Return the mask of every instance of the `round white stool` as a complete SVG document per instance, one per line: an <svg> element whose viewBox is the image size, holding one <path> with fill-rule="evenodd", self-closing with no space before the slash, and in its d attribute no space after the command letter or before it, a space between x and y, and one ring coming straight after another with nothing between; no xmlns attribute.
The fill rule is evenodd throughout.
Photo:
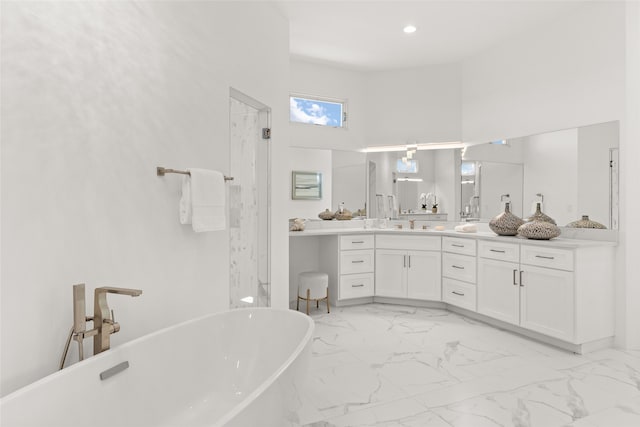
<svg viewBox="0 0 640 427"><path fill-rule="evenodd" d="M305 300L307 307L306 313L309 314L309 307L310 301L315 301L318 309L319 307L319 301L326 300L327 308L327 313L330 313L329 301L328 276L326 273L318 272L303 272L299 274L298 287L297 310L299 310L299 303L300 299Z"/></svg>

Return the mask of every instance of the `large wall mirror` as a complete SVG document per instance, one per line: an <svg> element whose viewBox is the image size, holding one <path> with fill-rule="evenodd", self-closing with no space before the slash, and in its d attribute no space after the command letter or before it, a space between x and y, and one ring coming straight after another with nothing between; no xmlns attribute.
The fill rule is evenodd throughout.
<svg viewBox="0 0 640 427"><path fill-rule="evenodd" d="M378 217L375 195L384 195L385 204L389 195L394 195L399 209L405 212L421 210L420 195L431 193L436 197L440 213L447 214L448 221L488 221L503 210L507 195L514 213L524 218L534 212L536 202L542 202L543 211L563 226L585 215L611 229L618 229L618 157L619 123L615 121L506 140L502 143L479 144L460 149L420 150L413 155L418 164L417 172L409 174L397 173L397 163L406 153L400 152L364 153L332 150L332 209L336 210L341 201L352 211L367 207L367 217ZM408 176L417 180L397 180Z"/></svg>
<svg viewBox="0 0 640 427"><path fill-rule="evenodd" d="M563 226L586 215L610 229L618 229L618 155L619 125L617 121L569 129L467 147L461 154L460 183L461 188L460 211L462 220L488 221L503 209L503 202L508 199L516 216L526 217L535 211L536 204L540 202L544 212L556 220L558 225Z"/></svg>

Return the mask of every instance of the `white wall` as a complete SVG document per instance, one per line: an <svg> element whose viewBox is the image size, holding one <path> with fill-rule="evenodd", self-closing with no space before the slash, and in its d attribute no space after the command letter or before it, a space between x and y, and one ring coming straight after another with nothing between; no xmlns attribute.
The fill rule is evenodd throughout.
<svg viewBox="0 0 640 427"><path fill-rule="evenodd" d="M340 129L296 123L290 123L290 145L297 147L308 147L344 150L357 150L366 147L365 134L365 89L364 80L360 72L343 69L321 64L292 59L290 63L291 74L289 93L326 97L347 100L348 119L346 128Z"/></svg>
<svg viewBox="0 0 640 427"><path fill-rule="evenodd" d="M110 296L110 303L122 328L112 339L113 346L185 319L229 308L228 232L196 234L178 222L179 176L156 177L155 166L228 169L229 87L233 87L273 107L273 217L272 239L280 252L289 248L282 205L286 186L282 146L287 142L288 24L273 6L261 3L177 2L11 2L2 4L2 131L1 388L2 395L55 371L72 318L72 284L86 282L89 300L95 287L107 285L140 288L145 292L138 298ZM275 259L272 271L272 305L287 306L288 261ZM78 352L72 347L71 361Z"/></svg>
<svg viewBox="0 0 640 427"><path fill-rule="evenodd" d="M640 187L637 183L637 163L640 158L640 91L640 3L629 0L626 4L626 62L625 86L627 95L625 105L626 109L621 128L620 150L621 158L620 170L621 176L620 248L618 255L619 267L616 310L617 315L616 322L617 344L629 348L640 349L640 278L640 244L640 223L637 219L640 211Z"/></svg>
<svg viewBox="0 0 640 427"><path fill-rule="evenodd" d="M621 119L624 113L625 19L623 2L584 2L583 6L573 15L512 38L462 63L462 133L464 141L483 141L524 136Z"/></svg>
<svg viewBox="0 0 640 427"><path fill-rule="evenodd" d="M332 155L330 150L299 148L291 147L288 151L288 170L291 177L291 171L321 172L323 181L322 184L322 199L318 200L293 200L291 197L291 191L292 181L290 177L288 187L289 191L289 199L287 203L288 207L287 212L288 218L317 218L318 214L328 208L331 210L332 196Z"/></svg>
<svg viewBox="0 0 640 427"><path fill-rule="evenodd" d="M366 74L366 145L392 145L419 142L461 141L461 101L460 66L456 64L446 64L412 69L371 72Z"/></svg>

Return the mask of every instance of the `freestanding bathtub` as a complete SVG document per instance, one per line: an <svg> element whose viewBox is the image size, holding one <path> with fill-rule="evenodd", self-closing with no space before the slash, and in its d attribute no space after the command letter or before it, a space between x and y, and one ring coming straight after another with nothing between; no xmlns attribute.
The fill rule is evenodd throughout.
<svg viewBox="0 0 640 427"><path fill-rule="evenodd" d="M278 427L298 425L296 412L300 405L297 389L309 361L314 323L309 317L296 311L265 308L249 308L214 314L176 325L129 342L57 372L2 398L0 402L0 424L4 427L25 426L106 427L205 426ZM121 371L101 380L101 374L113 367Z"/></svg>

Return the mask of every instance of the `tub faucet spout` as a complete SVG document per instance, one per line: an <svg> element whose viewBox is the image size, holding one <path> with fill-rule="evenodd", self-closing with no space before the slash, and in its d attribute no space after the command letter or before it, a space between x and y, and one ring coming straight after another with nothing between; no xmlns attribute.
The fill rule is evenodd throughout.
<svg viewBox="0 0 640 427"><path fill-rule="evenodd" d="M110 310L107 301L107 294L111 293L136 297L142 294L142 290L125 288L109 287L101 287L94 290L94 325L98 332L94 337L94 355L109 349L110 347L110 335L119 332L121 326L114 320L113 310Z"/></svg>

